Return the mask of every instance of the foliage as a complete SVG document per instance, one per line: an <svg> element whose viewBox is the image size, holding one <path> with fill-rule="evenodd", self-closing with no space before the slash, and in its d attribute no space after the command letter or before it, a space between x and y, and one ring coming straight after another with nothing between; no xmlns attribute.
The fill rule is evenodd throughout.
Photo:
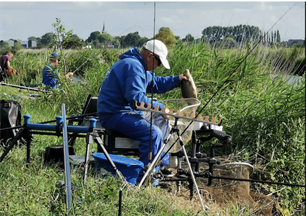
<svg viewBox="0 0 306 216"><path fill-rule="evenodd" d="M72 40L69 40L73 33L73 30L71 30L67 32L65 31L65 27L61 24L61 20L60 18L56 18L56 23L53 23L52 26L54 27L55 33L56 38L55 36L53 43L50 44L50 46L54 46L56 45L60 47L60 52L62 52L63 46L63 44L69 41L72 42Z"/></svg>
<svg viewBox="0 0 306 216"><path fill-rule="evenodd" d="M129 47L134 47L139 45L138 43L141 39L141 38L138 32L133 32L135 33L131 33L127 34L124 38L123 36L122 44L121 42L122 47L126 48Z"/></svg>
<svg viewBox="0 0 306 216"><path fill-rule="evenodd" d="M12 48L13 53L15 53L20 50L24 48L21 44L20 41L16 41L14 44L14 46Z"/></svg>
<svg viewBox="0 0 306 216"><path fill-rule="evenodd" d="M66 49L83 49L81 48L85 45L84 44L81 40L81 39L74 37L68 37L70 38L66 38L63 44L63 48Z"/></svg>
<svg viewBox="0 0 306 216"><path fill-rule="evenodd" d="M97 38L100 34L100 32L98 31L93 31L95 32L91 32L91 33L87 40L85 41L87 42L91 42L97 39Z"/></svg>
<svg viewBox="0 0 306 216"><path fill-rule="evenodd" d="M236 160L250 163L256 168L255 173L249 178L271 181L287 182L294 184L305 184L305 146L305 74L295 83L288 83L288 74L294 71L294 67L287 64L305 58L305 48L287 49L273 49L260 46L235 70L249 52L245 49L212 49L208 46L197 43L187 45L179 44L169 51L170 70L165 70L162 66L154 71L158 76L178 75L183 73L186 68L190 70L197 87L201 88L198 97L202 104L198 109L199 111L227 78L232 75L201 113L203 115L214 116L223 120L224 131L232 136L232 143L217 154L231 154ZM0 214L41 215L65 215L65 197L55 185L55 181L64 179L64 174L54 166L43 165L43 155L45 147L62 143L62 138L36 135L31 150L31 163L28 169L24 166L26 148L14 148L1 164L0 183ZM97 95L105 74L111 65L117 61L120 50L64 50L65 61L58 66L59 72L79 70L75 73L88 83L72 84L70 79L60 78L61 91L40 92L41 97L34 100L20 98L22 105L22 114L32 114L31 122L39 122L51 120L61 113L61 104L65 103L68 116L81 113L83 104L90 93L93 97ZM89 175L86 185L82 184L83 171L73 170L72 181L78 187L73 193L72 215L117 215L119 183L116 178L97 178ZM184 211L177 209L174 199L158 188L148 187L142 190L123 189L123 210L126 215L195 215L188 210ZM43 66L48 63L51 50L42 50L38 52L27 52L20 50L11 65L18 70L18 75L6 80L14 85L25 81L38 82L42 80L41 73ZM305 191L300 188L274 185L265 185L271 193L280 190L276 199L276 208L283 213L297 214L305 196ZM181 97L181 89L177 88L168 93L155 96L160 100ZM75 143L76 155L85 155L84 139ZM244 210L234 206L225 212L237 215ZM209 152L211 141L201 145L202 152ZM11 94L12 89L0 87L1 96L5 92ZM280 56L287 61L280 64ZM93 145L91 150L95 150L97 146ZM251 213L246 209L245 214ZM206 215L202 212L197 215ZM13 92L17 95L22 93Z"/></svg>
<svg viewBox="0 0 306 216"><path fill-rule="evenodd" d="M50 44L55 40L56 36L54 33L50 32L49 32L45 34L41 37L41 41L42 45L46 46Z"/></svg>
<svg viewBox="0 0 306 216"><path fill-rule="evenodd" d="M185 38L185 41L191 42L195 39L194 38L191 34L187 34Z"/></svg>
<svg viewBox="0 0 306 216"><path fill-rule="evenodd" d="M209 43L214 43L228 37L234 38L236 42L251 41L257 40L261 37L265 37L263 39L263 43L266 44L272 44L276 42L280 43L281 39L280 37L279 30L273 31L270 32L266 34L266 32L262 32L258 27L246 25L239 25L235 26L230 26L226 27L216 26L210 26L206 28L202 31L202 39L208 40Z"/></svg>
<svg viewBox="0 0 306 216"><path fill-rule="evenodd" d="M108 33L101 33L103 34L99 34L97 38L99 41L99 42L104 44L105 43L111 43L113 39L113 37Z"/></svg>
<svg viewBox="0 0 306 216"><path fill-rule="evenodd" d="M10 47L8 42L2 42L2 44L0 46L0 55L3 56L1 55L6 55L7 53L12 51L12 48Z"/></svg>
<svg viewBox="0 0 306 216"><path fill-rule="evenodd" d="M166 27L162 27L162 29L161 27L158 34L156 34L155 38L161 40L166 45L168 49L172 49L178 41L176 39L173 33L170 29Z"/></svg>

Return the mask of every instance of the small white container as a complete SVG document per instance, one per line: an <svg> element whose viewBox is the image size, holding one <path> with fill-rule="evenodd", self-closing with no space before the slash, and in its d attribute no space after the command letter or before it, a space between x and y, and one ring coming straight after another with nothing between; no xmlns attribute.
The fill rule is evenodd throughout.
<svg viewBox="0 0 306 216"><path fill-rule="evenodd" d="M169 167L172 168L177 168L178 165L177 156L172 156L170 153L169 158Z"/></svg>
<svg viewBox="0 0 306 216"><path fill-rule="evenodd" d="M194 130L200 130L203 125L203 122L195 122L194 125Z"/></svg>

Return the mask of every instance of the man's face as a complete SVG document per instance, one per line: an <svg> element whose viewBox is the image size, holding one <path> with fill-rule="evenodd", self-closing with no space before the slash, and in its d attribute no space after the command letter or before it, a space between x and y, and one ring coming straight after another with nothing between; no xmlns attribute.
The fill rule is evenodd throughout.
<svg viewBox="0 0 306 216"><path fill-rule="evenodd" d="M57 58L55 61L55 65L56 67L59 63L59 60Z"/></svg>
<svg viewBox="0 0 306 216"><path fill-rule="evenodd" d="M159 58L156 54L154 56L152 52L151 52L147 54L147 70L151 71L161 66L161 62Z"/></svg>

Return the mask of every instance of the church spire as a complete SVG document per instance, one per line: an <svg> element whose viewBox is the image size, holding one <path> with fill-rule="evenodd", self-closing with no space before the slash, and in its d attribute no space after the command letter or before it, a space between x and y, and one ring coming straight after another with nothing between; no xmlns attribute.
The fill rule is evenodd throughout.
<svg viewBox="0 0 306 216"><path fill-rule="evenodd" d="M103 26L102 33L106 33L105 28L105 23L104 21Z"/></svg>

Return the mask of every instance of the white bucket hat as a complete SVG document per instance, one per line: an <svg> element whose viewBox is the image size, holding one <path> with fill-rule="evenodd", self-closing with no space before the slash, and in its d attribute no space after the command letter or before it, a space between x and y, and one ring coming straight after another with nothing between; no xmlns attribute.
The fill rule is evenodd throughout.
<svg viewBox="0 0 306 216"><path fill-rule="evenodd" d="M154 40L150 40L143 44L143 48L145 48L147 50L152 52L159 57L161 62L166 69L170 69L170 66L168 61L167 58L168 51L166 45L161 41L156 39Z"/></svg>

